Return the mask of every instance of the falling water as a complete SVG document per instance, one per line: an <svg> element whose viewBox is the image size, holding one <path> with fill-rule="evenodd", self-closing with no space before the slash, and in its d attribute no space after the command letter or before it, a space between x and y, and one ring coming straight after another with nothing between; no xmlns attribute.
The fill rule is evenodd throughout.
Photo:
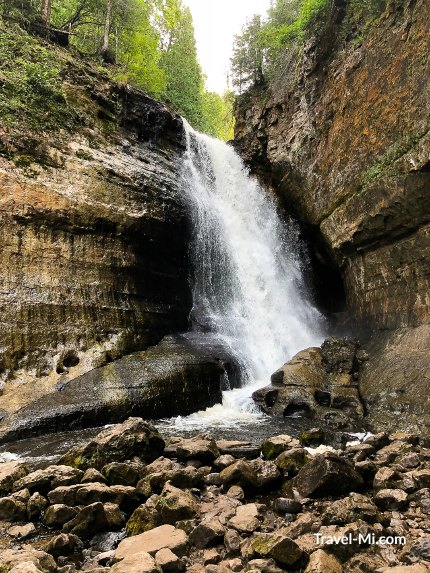
<svg viewBox="0 0 430 573"><path fill-rule="evenodd" d="M229 416L235 419L252 411L251 391L270 382L270 375L298 351L321 342L321 317L307 297L302 271L295 225L283 223L278 215L275 199L251 177L240 158L233 148L221 141L196 132L186 124L187 148L183 175L185 187L191 203L193 226L192 254L193 270L193 307L191 316L195 329L212 333L236 356L241 368L242 388L224 393L224 404L198 414L196 418L224 419Z"/></svg>

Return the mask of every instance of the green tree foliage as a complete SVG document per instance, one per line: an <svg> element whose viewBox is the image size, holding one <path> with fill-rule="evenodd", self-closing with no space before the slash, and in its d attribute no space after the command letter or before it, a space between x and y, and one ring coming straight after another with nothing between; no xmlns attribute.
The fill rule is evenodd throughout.
<svg viewBox="0 0 430 573"><path fill-rule="evenodd" d="M202 112L201 95L203 91L203 74L197 58L197 54L191 14L189 8L182 8L181 3L177 1L178 14L179 18L174 21L171 28L166 26L167 37L165 39L166 44L160 59L160 67L164 71L166 79L166 88L163 93L163 97L174 106L181 115L185 116L194 127L202 128ZM169 4L174 3L169 0Z"/></svg>
<svg viewBox="0 0 430 573"><path fill-rule="evenodd" d="M54 34L60 34L85 56L99 60L117 80L130 83L167 102L182 115L197 129L225 139L230 138L232 133L232 107L231 100L206 91L202 71L198 62L192 18L190 11L181 0L0 0L1 14L5 21L16 22L31 32L40 33L44 36L54 38Z"/></svg>
<svg viewBox="0 0 430 573"><path fill-rule="evenodd" d="M231 64L233 86L240 92L265 78L281 74L285 71L285 62L290 63L290 55L300 54L305 43L311 36L319 37L326 28L335 4L333 0L273 0L266 19L262 22L259 17L254 16L235 39L233 56ZM362 33L370 23L382 13L388 0L349 0L346 6L346 12L343 25L339 29L339 39Z"/></svg>

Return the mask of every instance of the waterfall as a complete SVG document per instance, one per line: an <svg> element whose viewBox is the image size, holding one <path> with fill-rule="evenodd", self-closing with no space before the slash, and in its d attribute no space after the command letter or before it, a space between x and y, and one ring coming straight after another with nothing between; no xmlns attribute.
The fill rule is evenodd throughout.
<svg viewBox="0 0 430 573"><path fill-rule="evenodd" d="M252 389L268 384L272 373L300 350L321 342L321 315L311 304L306 292L299 253L298 236L295 225L283 222L277 212L276 200L248 172L241 159L232 147L221 141L196 132L185 122L187 146L183 174L184 186L189 200L193 227L191 260L193 265L193 307L191 315L194 329L212 333L232 352L240 365L243 389L226 396L223 400L236 410L249 408Z"/></svg>

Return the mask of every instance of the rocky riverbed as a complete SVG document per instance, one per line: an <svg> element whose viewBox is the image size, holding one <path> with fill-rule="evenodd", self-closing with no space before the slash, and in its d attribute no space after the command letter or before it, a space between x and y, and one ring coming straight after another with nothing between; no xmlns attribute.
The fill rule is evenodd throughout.
<svg viewBox="0 0 430 573"><path fill-rule="evenodd" d="M154 427L140 418L130 418L124 423L107 428L85 444L71 449L54 465L31 472L24 462L14 461L0 463L0 572L17 573L71 573L75 571L124 573L199 572L215 573L303 571L307 573L369 573L373 572L424 573L430 571L430 444L417 436L401 433L368 435L363 442L349 443L337 450L324 444L324 433L316 430L305 433L298 439L287 435L273 436L257 446L247 443L212 439L204 434L190 438L171 438L166 442Z"/></svg>

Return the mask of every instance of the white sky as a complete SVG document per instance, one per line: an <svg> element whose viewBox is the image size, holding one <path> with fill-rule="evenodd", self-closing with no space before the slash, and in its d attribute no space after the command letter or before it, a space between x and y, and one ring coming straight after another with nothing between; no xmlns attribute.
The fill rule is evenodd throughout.
<svg viewBox="0 0 430 573"><path fill-rule="evenodd" d="M239 34L247 19L256 13L265 14L270 5L270 0L184 0L184 4L189 6L192 14L195 31L199 61L207 78L207 88L211 91L215 91L222 94L226 88L226 78L230 63L234 35Z"/></svg>

